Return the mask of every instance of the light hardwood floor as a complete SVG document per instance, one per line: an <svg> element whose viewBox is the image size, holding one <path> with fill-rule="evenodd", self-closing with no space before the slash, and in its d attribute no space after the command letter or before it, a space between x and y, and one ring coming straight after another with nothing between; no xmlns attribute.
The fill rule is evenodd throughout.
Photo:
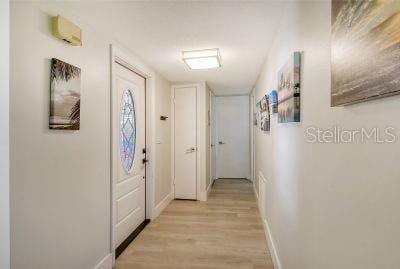
<svg viewBox="0 0 400 269"><path fill-rule="evenodd" d="M248 180L232 179L220 179L215 182L207 202L180 200L174 200L154 222L153 220L119 257L114 268L119 269L198 269L202 268L231 269L273 269L271 258L266 246L265 237L251 184Z"/></svg>

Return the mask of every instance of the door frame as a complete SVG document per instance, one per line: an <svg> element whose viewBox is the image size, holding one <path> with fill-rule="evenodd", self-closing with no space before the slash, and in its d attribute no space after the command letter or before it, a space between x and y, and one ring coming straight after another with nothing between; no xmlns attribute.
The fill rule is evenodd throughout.
<svg viewBox="0 0 400 269"><path fill-rule="evenodd" d="M255 89L253 88L250 94L250 124L249 128L250 134L250 155L251 153L250 159L251 177L251 181L255 182L256 178L255 177L255 136L256 126L254 126L254 122L255 104Z"/></svg>
<svg viewBox="0 0 400 269"><path fill-rule="evenodd" d="M0 133L0 146L1 150L0 155L0 211L1 215L0 222L0 268L10 268L10 178L10 111L11 104L10 97L11 90L10 86L10 5L10 1L3 1L0 3L1 25L0 23L1 32L4 33L2 44L0 48L0 65L2 71L0 75L0 85L1 89L0 96L0 122L2 127Z"/></svg>
<svg viewBox="0 0 400 269"><path fill-rule="evenodd" d="M196 151L196 200L200 200L201 190L200 182L201 174L201 160L200 156L202 155L200 144L201 143L200 130L201 111L199 102L201 99L200 92L201 84L185 84L183 85L172 85L171 88L171 180L171 188L173 195L174 200L175 198L175 101L174 103L175 95L175 89L192 87L196 88L196 143L197 150Z"/></svg>
<svg viewBox="0 0 400 269"><path fill-rule="evenodd" d="M113 140L114 140L113 129L114 120L115 115L119 115L116 106L116 96L112 93L116 92L115 77L116 74L115 69L117 63L136 73L145 78L145 114L146 112L145 120L146 134L145 141L147 163L145 169L146 178L145 179L145 218L147 221L153 219L154 213L155 185L154 187L155 163L155 155L154 151L155 147L155 123L154 116L155 112L154 98L155 86L154 79L155 75L152 71L135 57L126 53L111 43L110 48L110 100L110 191L111 195L110 206L110 250L112 257L113 265L115 262L116 257L115 252L117 247L114 242L115 238L116 208L115 198L116 194L115 184L116 172L114 168L118 157L114 155Z"/></svg>
<svg viewBox="0 0 400 269"><path fill-rule="evenodd" d="M216 108L216 97L214 93L210 90L210 156L210 173L212 184L217 178L216 168L217 148L217 143L216 116L215 110ZM211 147L212 143L214 147ZM212 139L213 137L214 135L214 140Z"/></svg>

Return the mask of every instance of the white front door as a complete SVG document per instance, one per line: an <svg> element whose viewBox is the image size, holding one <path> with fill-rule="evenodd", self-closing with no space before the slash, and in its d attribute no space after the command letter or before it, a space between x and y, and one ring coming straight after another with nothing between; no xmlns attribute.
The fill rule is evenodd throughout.
<svg viewBox="0 0 400 269"><path fill-rule="evenodd" d="M175 198L180 199L197 199L197 128L197 87L186 87L184 88L174 88L174 141L174 186Z"/></svg>
<svg viewBox="0 0 400 269"><path fill-rule="evenodd" d="M115 64L115 92L113 92L113 114L112 118L113 126L113 148L112 146L113 165L112 169L115 194L114 201L115 214L114 229L115 235L114 244L117 248L145 219L145 164L143 163L145 146L145 78L124 67L119 64Z"/></svg>
<svg viewBox="0 0 400 269"><path fill-rule="evenodd" d="M250 166L250 162L249 119L249 96L231 96L227 97L216 97L217 137L217 178L249 178Z"/></svg>

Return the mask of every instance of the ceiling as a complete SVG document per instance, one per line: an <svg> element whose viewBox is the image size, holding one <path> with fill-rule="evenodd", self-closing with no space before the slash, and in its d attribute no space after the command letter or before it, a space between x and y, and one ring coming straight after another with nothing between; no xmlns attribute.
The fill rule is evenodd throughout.
<svg viewBox="0 0 400 269"><path fill-rule="evenodd" d="M260 72L284 10L285 1L269 1L142 1L86 2L80 1L68 2L68 8L83 19L94 28L107 34L137 55L143 61L171 82L193 82L206 81L217 95L249 93ZM219 47L222 59L222 68L209 70L189 70L182 60L181 51L188 50L206 49Z"/></svg>

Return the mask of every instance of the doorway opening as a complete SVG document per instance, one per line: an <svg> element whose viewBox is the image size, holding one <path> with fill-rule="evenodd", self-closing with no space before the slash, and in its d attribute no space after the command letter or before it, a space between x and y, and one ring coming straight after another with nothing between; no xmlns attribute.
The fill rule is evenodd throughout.
<svg viewBox="0 0 400 269"><path fill-rule="evenodd" d="M110 157L111 161L111 211L110 215L111 233L111 243L110 250L113 262L144 228L152 219L154 199L153 166L154 155L152 149L154 145L151 125L152 121L151 113L152 113L153 74L137 60L124 53L111 45L111 113L110 117L111 137Z"/></svg>
<svg viewBox="0 0 400 269"><path fill-rule="evenodd" d="M216 141L216 170L217 178L237 179L250 179L250 118L249 95L242 95L238 96L216 96Z"/></svg>

